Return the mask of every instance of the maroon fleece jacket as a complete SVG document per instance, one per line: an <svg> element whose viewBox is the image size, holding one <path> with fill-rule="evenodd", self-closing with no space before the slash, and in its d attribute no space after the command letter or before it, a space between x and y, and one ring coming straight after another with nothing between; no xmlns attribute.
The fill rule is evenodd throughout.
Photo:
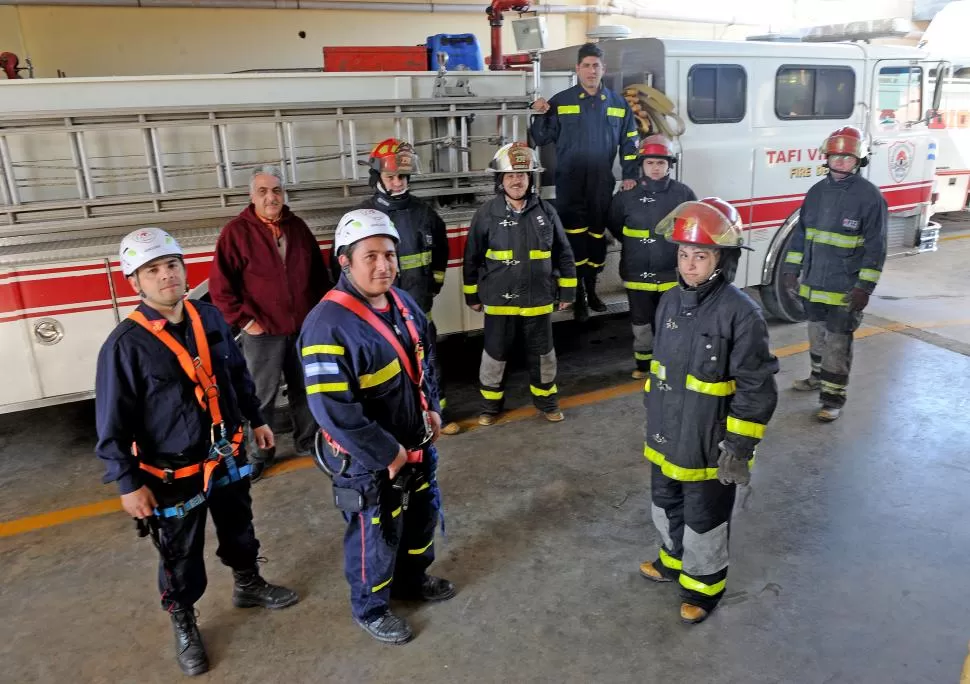
<svg viewBox="0 0 970 684"><path fill-rule="evenodd" d="M209 276L209 290L211 298L229 324L242 328L254 319L269 335L291 335L299 333L304 318L332 286L319 246L305 222L284 206L279 225L286 242L285 262L281 258L270 228L261 222L251 204L224 227L218 238Z"/></svg>

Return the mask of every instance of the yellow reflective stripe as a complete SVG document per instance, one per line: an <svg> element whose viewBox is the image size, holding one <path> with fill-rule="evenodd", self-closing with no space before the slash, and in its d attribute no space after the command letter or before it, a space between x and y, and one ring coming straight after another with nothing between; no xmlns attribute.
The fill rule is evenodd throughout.
<svg viewBox="0 0 970 684"><path fill-rule="evenodd" d="M430 484L429 482L425 482L415 490L415 493L417 493L425 490L430 488Z"/></svg>
<svg viewBox="0 0 970 684"><path fill-rule="evenodd" d="M682 560L674 558L670 555L662 548L659 551L659 557L662 564L669 569L680 570L682 569Z"/></svg>
<svg viewBox="0 0 970 684"><path fill-rule="evenodd" d="M558 279L558 285L563 288L570 287L577 287L578 283L577 278L562 277Z"/></svg>
<svg viewBox="0 0 970 684"><path fill-rule="evenodd" d="M551 251L534 250L530 250L529 255L531 259L546 259L551 258Z"/></svg>
<svg viewBox="0 0 970 684"><path fill-rule="evenodd" d="M489 259L498 260L509 260L513 259L513 250L496 250L488 249L486 252L485 257Z"/></svg>
<svg viewBox="0 0 970 684"><path fill-rule="evenodd" d="M492 391L484 389L480 389L480 392L485 399L492 400L501 400L504 395L504 391Z"/></svg>
<svg viewBox="0 0 970 684"><path fill-rule="evenodd" d="M580 234L586 232L588 229L588 227L581 227L579 228L569 229L565 229L566 234Z"/></svg>
<svg viewBox="0 0 970 684"><path fill-rule="evenodd" d="M588 259L583 259L575 262L575 266L587 265L588 263Z"/></svg>
<svg viewBox="0 0 970 684"><path fill-rule="evenodd" d="M623 158L625 160L636 160L638 155L634 154L632 155L624 155Z"/></svg>
<svg viewBox="0 0 970 684"><path fill-rule="evenodd" d="M309 385L306 388L306 394L312 394L328 392L336 392L347 391L349 390L349 386L347 382L339 382L335 383L325 383Z"/></svg>
<svg viewBox="0 0 970 684"><path fill-rule="evenodd" d="M359 377L359 385L361 389L365 389L373 387L388 381L400 373L401 368L399 359L395 358L393 361L381 369L372 374L364 374Z"/></svg>
<svg viewBox="0 0 970 684"><path fill-rule="evenodd" d="M860 246L865 243L863 236L849 235L827 231L823 231L812 228L807 228L805 237L806 241L813 241L822 244L851 249Z"/></svg>
<svg viewBox="0 0 970 684"><path fill-rule="evenodd" d="M402 507L398 507L398 508L391 512L391 517L394 518L398 517L402 512ZM380 517L376 516L371 518L371 523L375 525L380 524Z"/></svg>
<svg viewBox="0 0 970 684"><path fill-rule="evenodd" d="M785 263L800 265L803 261L803 252L788 252L785 259Z"/></svg>
<svg viewBox="0 0 970 684"><path fill-rule="evenodd" d="M672 464L668 461L664 455L645 444L644 447L644 457L652 463L660 467L663 474L672 479L680 481L699 481L712 480L717 478L717 468L686 468Z"/></svg>
<svg viewBox="0 0 970 684"><path fill-rule="evenodd" d="M587 265L594 268L599 268L604 266L606 262L600 263L594 262L590 260L587 260Z"/></svg>
<svg viewBox="0 0 970 684"><path fill-rule="evenodd" d="M439 400L439 404L440 408L445 409L447 404L447 401L445 397L443 397Z"/></svg>
<svg viewBox="0 0 970 684"><path fill-rule="evenodd" d="M549 304L544 306L532 307L498 306L493 306L485 305L485 313L495 315L508 315L537 316L553 312L553 305Z"/></svg>
<svg viewBox="0 0 970 684"><path fill-rule="evenodd" d="M727 421L727 431L744 436L759 439L763 439L766 427L764 424L739 419L732 416L728 416Z"/></svg>
<svg viewBox="0 0 970 684"><path fill-rule="evenodd" d="M651 385L651 381L650 377L647 377L647 378L644 385L644 392L649 393Z"/></svg>
<svg viewBox="0 0 970 684"><path fill-rule="evenodd" d="M830 292L818 290L812 290L809 286L802 284L799 289L799 295L803 298L807 299L811 302L826 304L834 306L841 306L846 304L846 294L838 292Z"/></svg>
<svg viewBox="0 0 970 684"><path fill-rule="evenodd" d="M627 137L630 138L636 137L637 135L637 131L635 130L627 133Z"/></svg>
<svg viewBox="0 0 970 684"><path fill-rule="evenodd" d="M642 238L647 238L651 237L651 231L647 229L634 229L627 226L623 226L622 234L627 237Z"/></svg>
<svg viewBox="0 0 970 684"><path fill-rule="evenodd" d="M439 271L433 271L433 275L435 282L439 284L444 283L446 275L445 272Z"/></svg>
<svg viewBox="0 0 970 684"><path fill-rule="evenodd" d="M311 345L302 348L302 356L307 356L315 354L323 354L344 355L345 351L345 347L338 345Z"/></svg>
<svg viewBox="0 0 970 684"><path fill-rule="evenodd" d="M371 591L372 593L376 593L390 584L393 578L393 577L389 578L384 582L380 584L373 587Z"/></svg>
<svg viewBox="0 0 970 684"><path fill-rule="evenodd" d="M650 368L650 372L656 376L661 380L666 380L666 370L665 366L655 359L651 361Z"/></svg>
<svg viewBox="0 0 970 684"><path fill-rule="evenodd" d="M624 281L623 285L627 289L642 291L652 291L663 292L672 288L678 285L676 281L660 283L647 283Z"/></svg>
<svg viewBox="0 0 970 684"><path fill-rule="evenodd" d="M679 579L681 585L690 590L709 596L714 596L722 592L725 588L726 580L722 580L712 585L707 585L692 578L682 573Z"/></svg>
<svg viewBox="0 0 970 684"><path fill-rule="evenodd" d="M463 294L476 294L478 291L478 284L463 284Z"/></svg>
<svg viewBox="0 0 970 684"><path fill-rule="evenodd" d="M625 116L626 110L621 107L608 107L606 112L607 116L610 116L622 118Z"/></svg>
<svg viewBox="0 0 970 684"><path fill-rule="evenodd" d="M580 114L580 105L559 105L557 108L557 115Z"/></svg>
<svg viewBox="0 0 970 684"><path fill-rule="evenodd" d="M416 254L404 255L399 256L399 262L401 270L407 270L430 265L432 257L430 250Z"/></svg>
<svg viewBox="0 0 970 684"><path fill-rule="evenodd" d="M546 390L541 389L534 386L530 384L530 389L531 393L535 396L551 396L558 392L557 386L554 384L550 389Z"/></svg>
<svg viewBox="0 0 970 684"><path fill-rule="evenodd" d="M652 359L652 353L634 352L635 360L648 361Z"/></svg>
<svg viewBox="0 0 970 684"><path fill-rule="evenodd" d="M433 543L433 538L427 545L419 549L409 549L408 552L409 555L419 555L425 552L431 547Z"/></svg>
<svg viewBox="0 0 970 684"><path fill-rule="evenodd" d="M591 232L590 230L589 235L589 236L596 239L601 239L604 237L604 233L599 233L599 234Z"/></svg>
<svg viewBox="0 0 970 684"><path fill-rule="evenodd" d="M736 385L735 381L711 382L705 382L698 379L695 376L688 374L686 378L686 389L704 394L715 396L729 396L735 393Z"/></svg>
<svg viewBox="0 0 970 684"><path fill-rule="evenodd" d="M881 275L881 271L873 269L861 269L859 276L860 280L876 283L879 279Z"/></svg>

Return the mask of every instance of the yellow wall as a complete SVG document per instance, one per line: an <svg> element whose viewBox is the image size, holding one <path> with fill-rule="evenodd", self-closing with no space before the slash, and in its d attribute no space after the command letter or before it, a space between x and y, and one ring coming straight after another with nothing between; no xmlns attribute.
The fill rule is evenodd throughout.
<svg viewBox="0 0 970 684"><path fill-rule="evenodd" d="M24 38L39 77L56 77L58 68L70 77L81 76L199 73L223 73L251 69L321 67L323 46L375 45L422 45L428 36L439 33L475 33L484 56L490 51L489 28L484 11L485 2L477 1L483 13L432 13L308 10L276 10L23 6L19 8ZM565 44L565 17L553 16L547 18L552 44ZM507 19L503 44L507 52L514 52L514 39ZM1 20L15 8L2 7L8 11L0 15L0 27L9 23ZM299 38L299 31L306 31L306 39ZM5 28L0 28L0 37L4 37Z"/></svg>
<svg viewBox="0 0 970 684"><path fill-rule="evenodd" d="M0 52L12 52L18 55L22 62L26 55L22 38L20 33L20 29L18 15L18 8L11 6L0 6Z"/></svg>

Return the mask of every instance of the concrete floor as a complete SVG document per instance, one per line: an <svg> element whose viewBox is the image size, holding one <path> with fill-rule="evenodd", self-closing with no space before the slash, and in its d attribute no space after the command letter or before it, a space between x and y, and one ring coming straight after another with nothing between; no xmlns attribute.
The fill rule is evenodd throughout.
<svg viewBox="0 0 970 684"><path fill-rule="evenodd" d="M816 400L785 389L808 369L807 355L790 346L805 339L804 325L771 325L772 345L782 351L779 407L759 454L751 495L735 514L727 598L707 622L690 628L679 623L677 588L649 584L636 573L639 561L654 557L658 540L649 518L649 470L642 456L642 410L640 393L630 391L627 322L606 320L581 334L569 325L558 326L564 396L618 386L613 396L580 397L561 426L528 418L442 440L441 476L449 536L438 541L434 571L458 583L457 598L437 606L402 605L419 634L407 647L380 646L350 620L339 543L342 527L324 475L301 464L254 487L257 531L268 559L263 574L299 590L303 602L278 613L232 609L230 576L209 551L210 587L197 609L213 668L202 682L323 682L356 681L498 682L926 683L956 682L970 636L970 528L967 521L970 384L970 283L965 277L970 240L956 240L937 253L890 262L864 326L879 326L857 342L848 408L840 422L821 426L811 416ZM0 682L171 682L180 676L173 659L168 618L156 607L154 550L118 512L0 538ZM99 484L90 403L0 417L0 522L112 499L113 491ZM474 413L474 364L467 361L480 341L450 342L451 401L463 416ZM528 405L527 379L520 368L510 383L512 405Z"/></svg>

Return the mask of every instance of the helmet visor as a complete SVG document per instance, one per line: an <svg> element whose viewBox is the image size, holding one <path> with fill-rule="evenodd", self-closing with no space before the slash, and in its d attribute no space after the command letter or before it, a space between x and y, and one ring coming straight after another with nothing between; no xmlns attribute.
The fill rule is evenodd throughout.
<svg viewBox="0 0 970 684"><path fill-rule="evenodd" d="M743 243L743 235L740 220L732 222L713 206L700 201L690 201L682 204L669 214L658 224L657 231L671 242L716 247L740 247Z"/></svg>

